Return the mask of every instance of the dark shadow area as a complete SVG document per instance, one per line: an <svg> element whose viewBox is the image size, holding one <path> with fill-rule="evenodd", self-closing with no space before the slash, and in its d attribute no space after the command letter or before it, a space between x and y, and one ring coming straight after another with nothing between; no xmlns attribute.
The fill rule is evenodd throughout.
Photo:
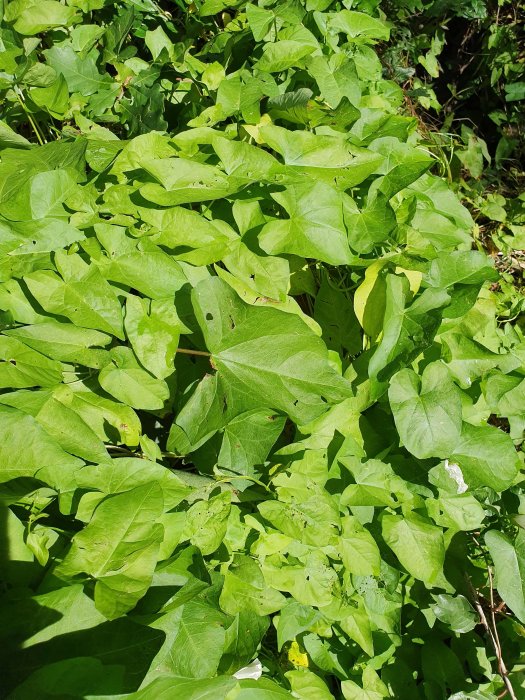
<svg viewBox="0 0 525 700"><path fill-rule="evenodd" d="M0 646L2 650L0 657L0 698L8 697L9 687L6 677L22 647L24 639L60 619L61 615L56 611L44 608L30 598L32 592L30 587L37 579L38 573L36 565L21 547L17 547L11 531L17 522L6 503L12 498L16 499L16 494L24 485L11 482L2 491L3 501L0 505ZM16 610L21 598L25 598L25 615L18 616ZM31 480L14 480L18 481L33 481Z"/></svg>
<svg viewBox="0 0 525 700"><path fill-rule="evenodd" d="M97 660L105 666L118 666L124 668L120 692L127 693L135 691L143 679L154 657L160 649L165 638L164 632L137 624L128 619L122 618L101 624L93 628L59 635L26 648L21 648L22 636L15 637L8 649L4 646L0 668L2 679L2 697L6 697L32 674L52 664L82 657ZM32 600L28 605L22 623L26 622L33 605L33 613L42 620L48 614ZM87 686L83 692L89 695L92 691Z"/></svg>

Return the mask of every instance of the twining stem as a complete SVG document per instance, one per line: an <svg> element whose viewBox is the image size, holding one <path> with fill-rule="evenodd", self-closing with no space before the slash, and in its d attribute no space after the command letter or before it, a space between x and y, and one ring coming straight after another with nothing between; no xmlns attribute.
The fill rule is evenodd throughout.
<svg viewBox="0 0 525 700"><path fill-rule="evenodd" d="M211 357L211 353L204 351L194 350L182 348L178 348L175 352L179 353L198 356Z"/></svg>
<svg viewBox="0 0 525 700"><path fill-rule="evenodd" d="M487 561L487 567L489 579L491 618L491 625L488 621L480 601L478 592L473 587L470 583L474 605L494 649L498 665L498 672L502 679L505 686L505 693L499 697L504 697L507 693L512 700L518 700L508 675L508 670L502 656L502 650L497 628L495 616L493 579L491 565ZM482 548L477 539L473 537L474 541L485 556Z"/></svg>
<svg viewBox="0 0 525 700"><path fill-rule="evenodd" d="M19 102L29 121L33 129L38 140L40 145L44 145L45 141L40 132L35 121L34 120L31 114L27 108L21 95L18 89L15 89L15 93Z"/></svg>
<svg viewBox="0 0 525 700"><path fill-rule="evenodd" d="M129 454L133 456L140 456L141 453L135 452L127 447L115 445L104 443L106 449L124 453ZM173 452L165 451L161 451L161 456L176 459L182 459L185 455L179 455Z"/></svg>
<svg viewBox="0 0 525 700"><path fill-rule="evenodd" d="M494 634L494 640L497 646L496 651L498 662L498 670L505 684L507 690L512 700L516 700L516 696L509 678L508 677L508 671L503 660L502 655L501 643L499 637L497 629L495 615L494 592L492 570L489 565L488 571L490 590L491 616L493 632Z"/></svg>
<svg viewBox="0 0 525 700"><path fill-rule="evenodd" d="M502 679L509 697L513 700L518 700L510 680L508 676L508 671L501 655L501 648L496 628L494 626L494 632L491 628L478 598L476 597L474 604L479 615L482 623L485 628L493 646L496 654L498 665L498 672Z"/></svg>

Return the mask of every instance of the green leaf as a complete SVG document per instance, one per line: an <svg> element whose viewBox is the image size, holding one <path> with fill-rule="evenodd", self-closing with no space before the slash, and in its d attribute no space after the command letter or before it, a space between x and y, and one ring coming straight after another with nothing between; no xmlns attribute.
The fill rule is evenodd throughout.
<svg viewBox="0 0 525 700"><path fill-rule="evenodd" d="M306 57L315 51L315 46L296 41L292 39L284 39L273 43L269 43L264 46L262 56L258 61L256 65L258 70L270 73L279 73L293 66L300 66Z"/></svg>
<svg viewBox="0 0 525 700"><path fill-rule="evenodd" d="M322 620L321 614L312 607L303 605L293 601L287 604L281 609L278 621L277 631L278 641L278 648L280 651L285 642L292 641L301 633L314 628L317 623Z"/></svg>
<svg viewBox="0 0 525 700"><path fill-rule="evenodd" d="M339 351L346 350L351 354L358 354L362 348L362 337L357 318L350 300L344 292L340 292L325 278L322 282L315 299L314 312L314 318L319 324L323 331L323 339L329 349Z"/></svg>
<svg viewBox="0 0 525 700"><path fill-rule="evenodd" d="M67 218L67 213L63 205L66 200L78 190L77 180L79 174L71 167L44 172L34 174L16 196L3 204L2 213L8 218L14 221L30 221L34 219L53 218ZM70 241L64 238L67 227L61 227L54 230L48 230L44 233L54 235L56 241L58 235L62 234L62 240L58 239L56 248L66 246ZM37 245L36 250L42 250L42 246L38 240L33 245ZM44 232L37 229L40 238ZM77 240L83 237L79 231ZM56 228L58 222L53 222Z"/></svg>
<svg viewBox="0 0 525 700"><path fill-rule="evenodd" d="M258 700L283 700L285 697L290 699L290 693L275 682L267 678L262 678L255 680L248 679L239 681L240 691L235 697L239 700L251 700L255 698Z"/></svg>
<svg viewBox="0 0 525 700"><path fill-rule="evenodd" d="M409 280L404 276L387 275L385 279L386 283L386 297L382 337L369 363L368 369L369 375L377 385L377 392L384 390L382 384L399 369L407 365L424 349L430 345L440 324L441 308L449 304L450 298L446 291L427 289L408 306L407 302L409 297Z"/></svg>
<svg viewBox="0 0 525 700"><path fill-rule="evenodd" d="M380 172L384 175L373 183L371 191L375 192L379 191L388 199L414 182L431 167L433 160L424 150L411 147L392 137L384 137L372 141L371 150L384 156L384 160Z"/></svg>
<svg viewBox="0 0 525 700"><path fill-rule="evenodd" d="M463 165L470 173L473 178L480 178L483 172L484 164L484 156L490 163L490 156L488 155L486 143L470 130L465 130L465 136L466 144L465 148L459 151L457 155Z"/></svg>
<svg viewBox="0 0 525 700"><path fill-rule="evenodd" d="M183 537L199 548L203 554L210 554L217 550L222 543L226 532L228 516L230 512L231 498L229 492L224 492L206 501L202 500L195 503L188 509Z"/></svg>
<svg viewBox="0 0 525 700"><path fill-rule="evenodd" d="M223 610L231 615L245 611L250 611L260 616L267 615L279 610L285 605L286 599L282 594L267 585L259 567L253 560L247 557L238 557L225 573L224 584L221 592L220 605Z"/></svg>
<svg viewBox="0 0 525 700"><path fill-rule="evenodd" d="M488 405L493 412L506 417L523 415L525 403L525 382L522 377L511 374L506 375L499 372L494 372L489 375L484 382L483 392Z"/></svg>
<svg viewBox="0 0 525 700"><path fill-rule="evenodd" d="M192 679L182 678L167 674L156 679L146 687L129 695L130 700L147 700L166 699L175 692L178 700L215 700L219 697L228 697L229 692L237 687L237 681L232 677L220 677L205 679Z"/></svg>
<svg viewBox="0 0 525 700"><path fill-rule="evenodd" d="M296 539L312 546L327 546L334 541L336 534L336 526L338 519L338 514L329 498L322 498L321 494L314 494L304 502L296 502L294 498L290 502L272 501L266 501L257 506L261 515L275 527L289 537ZM348 560L351 560L350 544L342 540L341 545L343 552L348 553Z"/></svg>
<svg viewBox="0 0 525 700"><path fill-rule="evenodd" d="M35 644L29 649L20 650L14 649L12 656L16 661L4 676L5 687L12 688L35 670L62 660L83 657L91 657L110 667L108 673L112 673L115 665L123 675L121 690L132 692L141 681L156 650L162 642L163 633L146 626L135 623L129 619L125 619L109 623L94 608L92 600L88 599L91 604L91 608L80 607L76 609L72 603L73 621L70 614L61 616L69 622L69 629L65 626L62 634L52 635L46 639L44 644ZM34 619L40 623L40 628L48 626L51 615L55 618L63 612L62 607L51 614L43 596L42 605L38 609L45 617L35 615L35 606L34 599L24 600L25 606L18 612L22 619ZM98 676L94 681L93 691L97 692L96 687L99 681ZM83 692L89 692L89 686L85 686ZM78 619L73 618L78 612Z"/></svg>
<svg viewBox="0 0 525 700"><path fill-rule="evenodd" d="M90 348L103 347L111 343L111 336L100 331L83 328L70 324L56 322L50 319L42 323L20 327L5 331L6 335L22 340L24 344L49 357L56 360L97 368L106 362L107 352Z"/></svg>
<svg viewBox="0 0 525 700"><path fill-rule="evenodd" d="M195 212L181 207L175 207L162 210L148 210L143 213L144 220L152 225L152 239L157 245L168 248L177 259L196 265L205 265L215 262L228 252L231 243L237 239L234 233L223 221L209 221Z"/></svg>
<svg viewBox="0 0 525 700"><path fill-rule="evenodd" d="M226 628L229 624L231 618L204 601L194 599L171 610L153 623L154 626L166 632L166 641L151 665L155 671L149 673L145 681L146 683L157 675L168 673L181 677L198 679L212 677L216 672L226 644Z"/></svg>
<svg viewBox="0 0 525 700"><path fill-rule="evenodd" d="M122 493L109 496L97 508L90 523L73 538L72 547L63 564L63 568L69 575L84 572L95 579L95 606L106 618L113 619L132 609L150 586L162 536L162 527L157 521L163 509L162 491L158 484L151 482Z"/></svg>
<svg viewBox="0 0 525 700"><path fill-rule="evenodd" d="M270 308L251 307L243 303L225 283L215 277L198 284L193 294L195 312L218 373L218 378L233 407L241 402L245 410L266 405L287 413L292 419L305 423L320 415L325 409L326 403L341 400L351 394L351 387L329 366L324 344L298 317Z"/></svg>
<svg viewBox="0 0 525 700"><path fill-rule="evenodd" d="M57 388L55 395L59 400L71 407L73 411L79 414L86 424L90 426L97 436L102 440L114 443L121 442L131 446L138 445L141 429L140 422L135 412L127 406L118 403L107 397L103 397L96 393L96 387L88 386L79 381L67 386L63 385Z"/></svg>
<svg viewBox="0 0 525 700"><path fill-rule="evenodd" d="M367 611L361 606L359 607L350 609L349 614L346 614L339 622L340 627L346 634L362 648L365 653L372 657L374 654L374 648L371 621Z"/></svg>
<svg viewBox="0 0 525 700"><path fill-rule="evenodd" d="M325 114L322 109L312 98L313 94L308 88L299 88L298 90L271 97L268 101L267 106L268 112L273 120L280 120L294 124L305 125L310 125L322 123L325 119Z"/></svg>
<svg viewBox="0 0 525 700"><path fill-rule="evenodd" d="M283 430L285 423L285 417L271 414L267 411L254 410L241 414L228 423L225 427L221 446L217 462L218 466L232 471L239 474L249 474L253 465L259 465L264 463L271 448Z"/></svg>
<svg viewBox="0 0 525 700"><path fill-rule="evenodd" d="M343 138L339 136L313 134L307 131L292 131L273 125L262 126L259 130L260 137L273 149L282 155L286 165L295 167L299 172L307 173L317 178L321 178L329 183L334 181L342 183L348 188L359 184L375 171L384 159L380 154L373 153L367 150L353 147Z"/></svg>
<svg viewBox="0 0 525 700"><path fill-rule="evenodd" d="M504 490L511 485L519 470L519 461L513 444L509 435L489 425L474 426L464 422L461 436L451 456L451 460L457 463L470 487L488 486L496 490Z"/></svg>
<svg viewBox="0 0 525 700"><path fill-rule="evenodd" d="M9 483L2 485L2 516L4 520L4 537L0 545L0 551L4 561L4 566L2 574L2 579L5 585L16 586L30 586L41 574L41 568L35 562L35 557L25 540L25 526L10 508L6 508L5 505L19 500L21 496L34 491L35 483L33 479L29 478L11 482L11 484L25 484L22 489L22 494L18 493L5 494L9 487ZM6 634L10 633L10 623L4 627Z"/></svg>
<svg viewBox="0 0 525 700"><path fill-rule="evenodd" d="M102 388L120 401L134 408L141 409L153 410L162 408L169 397L169 388L165 382L155 378L139 367L128 348L123 347L115 349L112 353L112 363L106 365L99 374L98 380Z"/></svg>
<svg viewBox="0 0 525 700"><path fill-rule="evenodd" d="M358 520L351 516L347 516L343 521L343 527L340 540L341 552L341 558L345 567L349 572L358 576L379 575L381 560L380 551L373 537L365 528L360 525Z"/></svg>
<svg viewBox="0 0 525 700"><path fill-rule="evenodd" d="M179 264L168 254L148 240L138 242L126 235L123 228L108 224L96 224L95 229L97 237L104 247L108 254L108 258L102 258L96 261L99 268L103 275L107 279L135 289L155 300L168 299L187 282L186 278ZM108 203L116 208L119 203L118 192L113 191L116 201L112 200ZM144 221L149 219L144 213Z"/></svg>
<svg viewBox="0 0 525 700"><path fill-rule="evenodd" d="M227 196L238 190L238 185L216 167L196 162L185 158L178 158L152 159L141 159L140 166L160 184L146 184L141 187L140 191L144 198L150 201L163 206L173 206L185 203L205 201Z"/></svg>
<svg viewBox="0 0 525 700"><path fill-rule="evenodd" d="M452 381L446 367L440 363L432 363L424 369L420 379L416 373L409 368L397 373L391 380L388 395L394 418L402 442L411 453L420 459L449 456L459 441L462 425L462 409L460 392Z"/></svg>
<svg viewBox="0 0 525 700"><path fill-rule="evenodd" d="M288 186L284 192L272 194L274 198L289 214L289 219L272 221L266 224L259 235L260 244L263 250L270 254L292 254L304 257L315 258L334 265L350 264L352 257L348 244L347 235L344 223L342 205L343 199L341 193L329 185L315 182Z"/></svg>
<svg viewBox="0 0 525 700"><path fill-rule="evenodd" d="M451 530L468 531L479 529L486 517L483 507L472 494L459 492L466 486L462 480L462 473L455 464L447 464L447 470L452 472L457 479L454 483L454 490L459 493L455 495L440 496L436 501L427 501L427 511L434 521L440 526L450 528Z"/></svg>
<svg viewBox="0 0 525 700"><path fill-rule="evenodd" d="M500 596L522 623L525 619L525 539L523 530L519 530L513 543L505 534L492 529L485 534L485 541L495 566L495 585Z"/></svg>
<svg viewBox="0 0 525 700"><path fill-rule="evenodd" d="M385 278L386 274L386 269L382 260L376 260L369 265L366 269L364 279L355 292L354 297L354 310L359 322L366 334L372 339L376 339L379 335L382 328L385 311L387 286Z"/></svg>
<svg viewBox="0 0 525 700"><path fill-rule="evenodd" d="M320 677L308 670L302 670L289 671L285 674L291 686L294 697L304 700L333 700L333 696L329 691L326 685Z"/></svg>
<svg viewBox="0 0 525 700"><path fill-rule="evenodd" d="M391 515L385 515L382 520L382 534L387 544L393 551L404 568L415 578L430 586L441 573L445 555L445 547L442 529L430 524L421 517L415 514L405 516Z"/></svg>
<svg viewBox="0 0 525 700"><path fill-rule="evenodd" d="M267 584L278 590L290 593L295 600L304 605L323 607L331 604L339 593L339 582L335 570L331 567L327 558L320 550L314 550L304 557L304 561L293 563L282 562L278 565L271 562L268 557L262 565L262 570Z"/></svg>
<svg viewBox="0 0 525 700"><path fill-rule="evenodd" d="M56 273L48 270L37 271L25 277L25 281L31 293L42 307L49 313L68 318L78 326L96 329L116 336L123 339L122 320L122 310L116 294L108 283L102 277L99 271L94 267L90 267L88 271L79 279L70 278L66 280L61 279Z"/></svg>
<svg viewBox="0 0 525 700"><path fill-rule="evenodd" d="M5 406L0 406L0 426L5 437L0 446L0 478L2 482L23 476L36 476L40 470L49 467L62 468L66 473L83 463L70 455L57 444L38 423L33 417L13 408Z"/></svg>
<svg viewBox="0 0 525 700"><path fill-rule="evenodd" d="M492 281L498 278L490 259L482 253L477 251L456 251L448 254L443 253L431 262L426 280L430 286L446 288L456 284L467 284L480 285L487 281Z"/></svg>
<svg viewBox="0 0 525 700"><path fill-rule="evenodd" d="M226 644L220 666L223 672L227 673L232 672L236 673L243 666L249 666L257 663L257 659L253 660L257 653L262 640L268 630L270 622L267 616L261 617L254 613L242 609L234 618L234 622L226 629Z"/></svg>
<svg viewBox="0 0 525 700"><path fill-rule="evenodd" d="M163 379L174 372L174 357L178 346L179 336L179 327L164 320L164 316L155 311L154 305L134 296L128 296L126 304L125 320L124 324L127 336L137 357L143 366L157 378Z"/></svg>
<svg viewBox="0 0 525 700"><path fill-rule="evenodd" d="M272 23L274 22L275 16L273 12L267 9L261 8L254 4L248 3L246 6L246 14L249 26L256 41L262 40L269 30Z"/></svg>
<svg viewBox="0 0 525 700"><path fill-rule="evenodd" d="M505 88L506 93L505 98L506 102L512 102L522 100L525 98L525 81L516 81L518 82L506 83Z"/></svg>
<svg viewBox="0 0 525 700"><path fill-rule="evenodd" d="M82 419L76 412L52 395L35 415L36 420L57 443L68 452L89 461L98 460L107 461L109 456L101 440L95 433Z"/></svg>
<svg viewBox="0 0 525 700"><path fill-rule="evenodd" d="M255 295L286 302L292 300L287 294L290 281L290 267L288 261L280 257L265 255L253 241L252 230L242 240L229 245L228 253L224 256L222 261L227 268L237 279L242 281Z"/></svg>
<svg viewBox="0 0 525 700"><path fill-rule="evenodd" d="M41 267L46 266L49 257L47 253L54 251L83 239L84 234L64 221L48 218L35 221L29 221L11 222L7 224L0 224L3 239L0 243L0 252L4 257L0 261L0 279L7 280L14 276L19 277ZM28 213L22 213L21 218L26 217Z"/></svg>
<svg viewBox="0 0 525 700"><path fill-rule="evenodd" d="M13 9L15 13L16 21L13 28L22 35L35 35L47 30L72 24L78 13L74 7L68 7L55 0L43 0L39 2L12 3L19 6L19 14Z"/></svg>
<svg viewBox="0 0 525 700"><path fill-rule="evenodd" d="M66 80L70 93L79 92L84 95L89 96L109 87L113 83L108 74L104 75L100 73L92 56L82 58L79 54L75 53L72 47L67 45L55 45L44 52L48 65L55 69L57 74L62 74Z"/></svg>
<svg viewBox="0 0 525 700"><path fill-rule="evenodd" d="M91 629L106 621L103 615L97 610L93 601L84 591L81 583L75 583L32 597L26 595L22 596L16 601L9 601L15 615L9 619L9 624L2 629L2 637L14 639L24 638L26 648L34 647L72 632ZM6 606L8 602L4 600L1 606ZM32 610L33 614L28 614ZM2 610L2 619L4 615Z"/></svg>
<svg viewBox="0 0 525 700"><path fill-rule="evenodd" d="M207 374L200 382L189 399L181 409L171 427L167 444L169 450L183 454L195 451L229 421L231 413L228 409L228 402L222 386L218 381L218 375Z"/></svg>
<svg viewBox="0 0 525 700"><path fill-rule="evenodd" d="M249 182L264 180L277 181L286 173L286 169L272 156L264 150L245 143L232 141L228 139L216 137L213 142L213 147L220 159L223 167L228 175L245 179Z"/></svg>
<svg viewBox="0 0 525 700"><path fill-rule="evenodd" d="M332 108L336 108L345 97L351 104L358 106L360 101L362 88L360 84L354 62L342 54L335 54L328 58L318 55L313 56L308 63L308 71L315 79L323 98ZM360 115L357 113L356 118Z"/></svg>
<svg viewBox="0 0 525 700"><path fill-rule="evenodd" d="M401 501L405 500L407 495L407 488L404 480L397 476L390 466L378 460L369 460L361 465L357 459L341 461L350 471L356 483L346 487L340 496L342 505L359 506L395 506L396 502L393 495Z"/></svg>
<svg viewBox="0 0 525 700"><path fill-rule="evenodd" d="M329 22L329 28L338 32L343 32L352 38L362 37L369 39L388 40L390 33L388 25L384 22L369 16L364 13L352 11L345 9L331 15Z"/></svg>
<svg viewBox="0 0 525 700"><path fill-rule="evenodd" d="M22 388L40 386L46 387L53 386L62 380L62 367L60 363L49 359L29 347L15 338L5 337L0 337L0 388Z"/></svg>
<svg viewBox="0 0 525 700"><path fill-rule="evenodd" d="M473 381L492 369L503 360L498 354L491 351L483 345L470 338L466 335L454 332L443 334L442 340L443 348L443 357L451 373L458 381L462 387L467 389L472 385Z"/></svg>
<svg viewBox="0 0 525 700"><path fill-rule="evenodd" d="M0 121L0 148L31 148L31 143L26 138L19 134L3 121Z"/></svg>
<svg viewBox="0 0 525 700"><path fill-rule="evenodd" d="M122 457L100 465L88 465L78 470L75 476L75 480L79 487L86 491L97 492L90 494L98 499L91 498L90 501L94 508L105 496L123 492L154 482L160 485L162 489L164 509L171 510L180 504L190 492L190 488L179 479L176 474L167 468L143 458Z"/></svg>
<svg viewBox="0 0 525 700"><path fill-rule="evenodd" d="M474 629L477 623L476 613L465 597L461 595L457 596L453 596L446 594L438 594L433 596L435 603L431 605L432 611L440 621L455 632L462 634L469 632Z"/></svg>
<svg viewBox="0 0 525 700"><path fill-rule="evenodd" d="M360 253L369 253L380 243L386 241L396 227L396 221L394 212L388 203L386 197L381 192L361 210L345 201L344 219L349 233L349 241L351 248Z"/></svg>

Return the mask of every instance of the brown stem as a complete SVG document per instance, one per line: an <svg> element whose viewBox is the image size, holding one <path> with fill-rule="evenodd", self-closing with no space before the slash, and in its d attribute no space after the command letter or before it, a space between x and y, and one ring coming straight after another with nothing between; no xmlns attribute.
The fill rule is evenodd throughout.
<svg viewBox="0 0 525 700"><path fill-rule="evenodd" d="M475 607L480 617L480 619L491 641L493 647L495 651L498 664L498 672L502 679L505 686L506 692L512 700L517 700L513 687L508 676L508 671L502 657L502 651L496 624L494 600L494 592L492 570L486 554L478 540L474 535L473 540L481 551L486 562L489 580L490 594L490 606L493 629L491 628L481 605L478 592L473 587L469 579L469 582L473 596Z"/></svg>
<svg viewBox="0 0 525 700"><path fill-rule="evenodd" d="M498 664L498 672L502 679L505 686L506 692L512 700L518 700L508 676L508 671L502 657L501 646L495 623L495 619L493 620L494 630L491 627L479 600L478 593L473 590L474 605L477 611L481 621L489 637L495 652ZM489 566L489 573L491 600L493 600L492 573ZM492 614L493 617L493 606L491 606Z"/></svg>

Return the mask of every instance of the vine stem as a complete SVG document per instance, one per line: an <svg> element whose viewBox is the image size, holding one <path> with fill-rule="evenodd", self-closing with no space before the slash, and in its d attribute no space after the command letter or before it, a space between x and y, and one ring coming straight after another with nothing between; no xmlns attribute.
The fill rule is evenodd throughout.
<svg viewBox="0 0 525 700"><path fill-rule="evenodd" d="M244 479L252 482L259 485L269 492L271 493L271 490L268 485L265 484L261 481L253 477L244 475L239 475L237 476L232 476L217 478L213 483L227 482L231 482L234 480L240 480Z"/></svg>
<svg viewBox="0 0 525 700"><path fill-rule="evenodd" d="M108 451L114 451L129 455L135 457L142 458L144 457L143 453L134 452L134 451L126 447L104 443L104 445ZM182 459L185 455L179 455L175 453L167 451L161 451L162 458L178 459Z"/></svg>
<svg viewBox="0 0 525 700"><path fill-rule="evenodd" d="M26 106L24 100L23 95L20 90L16 85L15 87L15 93L19 103L27 117L30 123L39 142L39 144L43 146L46 142L44 138L41 134L38 128L36 123Z"/></svg>
<svg viewBox="0 0 525 700"><path fill-rule="evenodd" d="M477 597L474 603L482 623L486 630L493 646L495 651L498 663L498 670L505 686L507 692L512 700L518 700L510 680L508 676L508 671L501 655L501 649L498 635L495 627L493 632L489 624L478 598Z"/></svg>
<svg viewBox="0 0 525 700"><path fill-rule="evenodd" d="M211 357L211 353L204 351L194 350L182 348L177 348L176 352L179 353L198 356Z"/></svg>
<svg viewBox="0 0 525 700"><path fill-rule="evenodd" d="M470 586L473 594L474 605L482 623L489 637L495 652L498 665L498 672L505 686L505 692L498 697L503 697L508 694L511 700L518 700L511 682L508 676L508 670L503 659L501 645L496 624L494 605L494 593L492 569L489 564L487 567L489 580L491 615L491 625L488 621L479 599L479 595L470 582ZM475 537L473 538L477 545L482 549Z"/></svg>

